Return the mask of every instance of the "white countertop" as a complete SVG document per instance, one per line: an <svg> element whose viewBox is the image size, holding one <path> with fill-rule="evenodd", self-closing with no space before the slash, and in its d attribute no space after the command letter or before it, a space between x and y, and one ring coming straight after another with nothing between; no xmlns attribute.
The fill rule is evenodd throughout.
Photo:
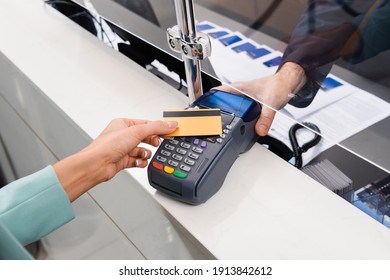
<svg viewBox="0 0 390 280"><path fill-rule="evenodd" d="M146 169L132 169L128 171L142 186L183 229L192 238L218 259L390 259L390 230L372 219L333 193L259 145L255 145L250 151L240 157L233 166L221 190L203 205L191 206L170 199L158 193L148 184ZM0 12L0 26L1 32L0 51L46 94L79 128L92 138L96 137L111 119L118 117L161 119L163 109L184 108L188 101L183 95L122 55L111 49L80 27L39 0L26 0L22 1L2 0ZM90 193L99 204L99 191Z"/></svg>

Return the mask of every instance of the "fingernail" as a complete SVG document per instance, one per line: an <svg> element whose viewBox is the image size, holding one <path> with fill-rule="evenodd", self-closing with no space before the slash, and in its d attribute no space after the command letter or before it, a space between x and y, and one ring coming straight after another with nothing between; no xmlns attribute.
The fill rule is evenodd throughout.
<svg viewBox="0 0 390 280"><path fill-rule="evenodd" d="M137 168L140 164L140 163L138 159L136 160L135 161L135 165Z"/></svg>
<svg viewBox="0 0 390 280"><path fill-rule="evenodd" d="M267 129L265 125L261 124L258 126L258 129L260 133L261 136L265 136L267 133Z"/></svg>
<svg viewBox="0 0 390 280"><path fill-rule="evenodd" d="M169 127L172 128L174 128L178 126L178 122L174 121L169 121L167 122Z"/></svg>
<svg viewBox="0 0 390 280"><path fill-rule="evenodd" d="M148 152L146 151L144 151L144 153L143 157L146 158L148 157Z"/></svg>

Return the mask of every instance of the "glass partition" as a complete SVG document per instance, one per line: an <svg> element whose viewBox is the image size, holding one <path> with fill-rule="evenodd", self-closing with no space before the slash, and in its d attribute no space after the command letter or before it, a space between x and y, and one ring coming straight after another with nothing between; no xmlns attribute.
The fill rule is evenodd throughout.
<svg viewBox="0 0 390 280"><path fill-rule="evenodd" d="M298 0L248 0L244 1L224 0L193 0L197 31L208 35L212 49L210 56L201 61L203 92L222 84L223 89L248 95L263 104L262 116L266 129L259 141L295 165L291 135L296 136L296 153L302 153L302 171L325 184L344 182L345 198L356 205L378 208L383 221L388 221L386 207L377 206L390 199L389 177L390 173L390 51L390 1L358 0ZM162 78L186 94L186 78L181 54L170 50L167 39L167 29L177 25L175 2L171 0L75 0L69 2L88 10L88 16L95 27L92 31L103 40ZM304 153L304 143L310 142L316 134L321 136L321 140ZM320 178L326 175L334 182L323 182ZM368 204L362 202L367 200L368 194L374 195ZM53 5L65 1L50 1ZM70 15L75 20L81 15ZM285 148L271 147L279 144Z"/></svg>

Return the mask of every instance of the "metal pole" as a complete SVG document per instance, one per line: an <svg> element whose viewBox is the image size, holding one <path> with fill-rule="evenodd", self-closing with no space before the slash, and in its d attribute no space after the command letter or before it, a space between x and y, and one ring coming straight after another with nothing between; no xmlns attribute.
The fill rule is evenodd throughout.
<svg viewBox="0 0 390 280"><path fill-rule="evenodd" d="M192 0L175 0L175 6L176 14L178 25L180 32L181 41L192 45L197 43L197 36L196 32L195 19ZM197 59L192 59L188 57L188 53L192 51L187 45L182 45L182 56L184 63L187 82L189 101L190 104L202 95L203 93L201 77L201 70L200 61Z"/></svg>

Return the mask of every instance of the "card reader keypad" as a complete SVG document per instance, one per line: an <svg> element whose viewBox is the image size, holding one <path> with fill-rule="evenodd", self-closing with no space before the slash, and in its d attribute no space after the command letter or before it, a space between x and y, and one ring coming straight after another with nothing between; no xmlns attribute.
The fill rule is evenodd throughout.
<svg viewBox="0 0 390 280"><path fill-rule="evenodd" d="M200 161L208 146L214 144L223 144L227 136L231 131L233 127L231 126L230 123L223 127L223 131L221 135L205 139L193 137L179 137L169 140L165 140L158 150L150 165L157 169L181 179L184 179L188 177L189 173L197 168L196 164Z"/></svg>
<svg viewBox="0 0 390 280"><path fill-rule="evenodd" d="M186 178L207 146L207 142L205 140L201 140L197 138L188 138L182 137L178 139L173 139L168 141L164 144L155 158L156 160L151 164L156 168L162 170L167 173L183 179Z"/></svg>
<svg viewBox="0 0 390 280"><path fill-rule="evenodd" d="M212 144L206 140L192 137L180 137L165 141L158 151L152 162L152 166L155 168L182 179L187 178L192 169L194 169L201 156L207 148L208 144ZM222 144L226 136L230 131L232 127L228 125L223 129L223 133L213 140L217 143Z"/></svg>

